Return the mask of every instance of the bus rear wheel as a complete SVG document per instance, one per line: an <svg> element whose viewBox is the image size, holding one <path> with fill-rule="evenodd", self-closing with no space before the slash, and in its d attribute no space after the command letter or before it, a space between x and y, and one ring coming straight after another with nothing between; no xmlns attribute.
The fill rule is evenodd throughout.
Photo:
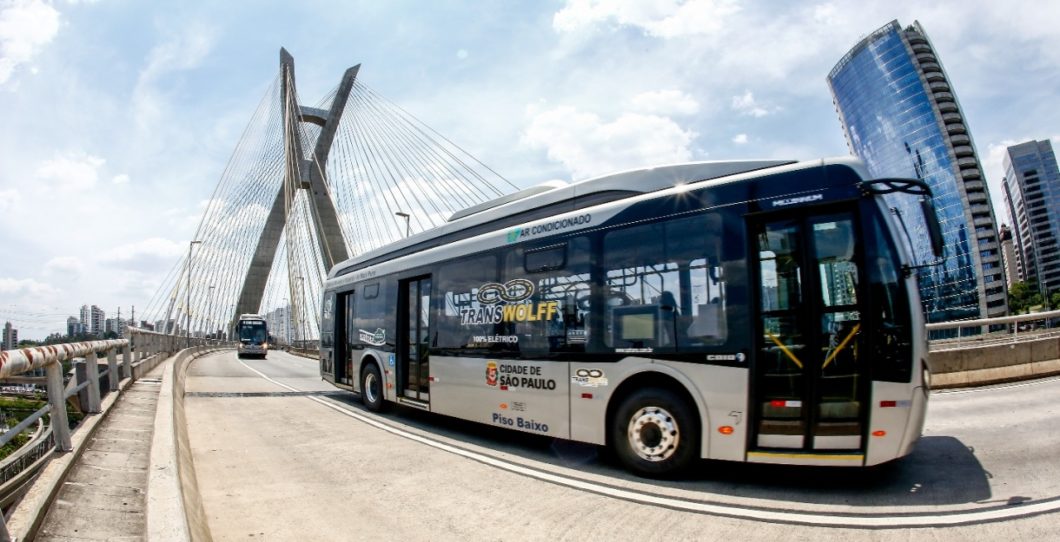
<svg viewBox="0 0 1060 542"><path fill-rule="evenodd" d="M687 401L675 393L663 388L647 388L633 393L624 399L616 411L610 427L610 441L616 455L624 466L638 475L649 477L667 477L675 475L688 468L697 455L698 449L697 425L692 408Z"/></svg>
<svg viewBox="0 0 1060 542"><path fill-rule="evenodd" d="M378 366L374 363L370 363L362 370L361 377L361 399L366 408L374 412L378 412L382 410L384 405L383 382Z"/></svg>

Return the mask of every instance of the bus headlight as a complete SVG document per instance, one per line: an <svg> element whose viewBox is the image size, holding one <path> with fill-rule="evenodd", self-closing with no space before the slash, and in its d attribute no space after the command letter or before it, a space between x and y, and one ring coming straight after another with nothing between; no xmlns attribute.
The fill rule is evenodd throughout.
<svg viewBox="0 0 1060 542"><path fill-rule="evenodd" d="M262 347L264 350L268 350L268 344L263 342Z"/></svg>

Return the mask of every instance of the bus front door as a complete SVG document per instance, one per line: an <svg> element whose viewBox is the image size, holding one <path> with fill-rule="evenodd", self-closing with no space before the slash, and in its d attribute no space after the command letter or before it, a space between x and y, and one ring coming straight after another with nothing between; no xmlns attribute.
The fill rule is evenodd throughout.
<svg viewBox="0 0 1060 542"><path fill-rule="evenodd" d="M430 336L429 321L429 312L431 289L431 277L421 277L401 282L399 301L398 328L398 353L400 365L399 378L401 397L425 403L429 403L429 340Z"/></svg>
<svg viewBox="0 0 1060 542"><path fill-rule="evenodd" d="M756 277L758 289L756 355L752 387L753 426L750 445L752 450L785 452L850 453L864 450L869 384L865 375L865 356L859 356L861 334L859 263L862 257L858 245L856 214L849 211L803 217L762 221L753 225L757 256Z"/></svg>

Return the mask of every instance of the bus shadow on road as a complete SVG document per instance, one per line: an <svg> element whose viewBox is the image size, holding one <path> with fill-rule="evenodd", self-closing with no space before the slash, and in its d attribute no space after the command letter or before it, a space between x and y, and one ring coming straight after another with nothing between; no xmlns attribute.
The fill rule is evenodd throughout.
<svg viewBox="0 0 1060 542"><path fill-rule="evenodd" d="M873 507L936 506L967 504L984 501L991 497L990 474L982 467L973 450L956 438L938 436L921 438L910 456L881 465L857 469L842 467L807 467L707 461L701 462L701 470L689 479L679 482L662 482L667 485L714 494L813 504Z"/></svg>
<svg viewBox="0 0 1060 542"><path fill-rule="evenodd" d="M652 487L677 489L697 493L705 500L727 497L751 498L778 502L869 507L940 506L981 502L991 498L990 474L983 468L973 450L956 438L944 436L923 436L909 456L882 465L865 468L788 466L705 460L698 462L679 479L657 480L641 478L623 469L603 447L504 429L405 407L396 407L380 415L384 418L429 433L465 442L472 446L516 456L527 460L610 478L635 485L638 491L651 492ZM351 394L340 401L364 412L359 399Z"/></svg>

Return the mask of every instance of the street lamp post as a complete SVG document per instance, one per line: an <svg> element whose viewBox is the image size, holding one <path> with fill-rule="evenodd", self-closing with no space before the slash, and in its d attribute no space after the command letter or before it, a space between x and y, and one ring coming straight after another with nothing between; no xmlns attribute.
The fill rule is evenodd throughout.
<svg viewBox="0 0 1060 542"><path fill-rule="evenodd" d="M297 276L300 282L301 296L301 305L299 313L301 322L301 328L302 348L307 350L305 307L306 307L306 303L304 287L304 276Z"/></svg>
<svg viewBox="0 0 1060 542"><path fill-rule="evenodd" d="M285 297L281 306L284 312L281 312L284 321L282 329L284 342L289 346L293 344L292 325L292 317L291 304L287 298Z"/></svg>
<svg viewBox="0 0 1060 542"><path fill-rule="evenodd" d="M208 337L214 333L214 321L212 313L213 293L215 286L210 284L209 288L209 292L208 309L207 314L209 325L207 336Z"/></svg>
<svg viewBox="0 0 1060 542"><path fill-rule="evenodd" d="M188 266L186 300L186 347L190 347L191 308L190 302L191 294L191 276L193 267L192 266L192 249L195 244L201 244L202 240L193 240L189 243Z"/></svg>
<svg viewBox="0 0 1060 542"><path fill-rule="evenodd" d="M407 213L398 211L400 212L395 212L395 215L404 218L406 224L406 228L405 237L407 238L410 234L410 215Z"/></svg>

